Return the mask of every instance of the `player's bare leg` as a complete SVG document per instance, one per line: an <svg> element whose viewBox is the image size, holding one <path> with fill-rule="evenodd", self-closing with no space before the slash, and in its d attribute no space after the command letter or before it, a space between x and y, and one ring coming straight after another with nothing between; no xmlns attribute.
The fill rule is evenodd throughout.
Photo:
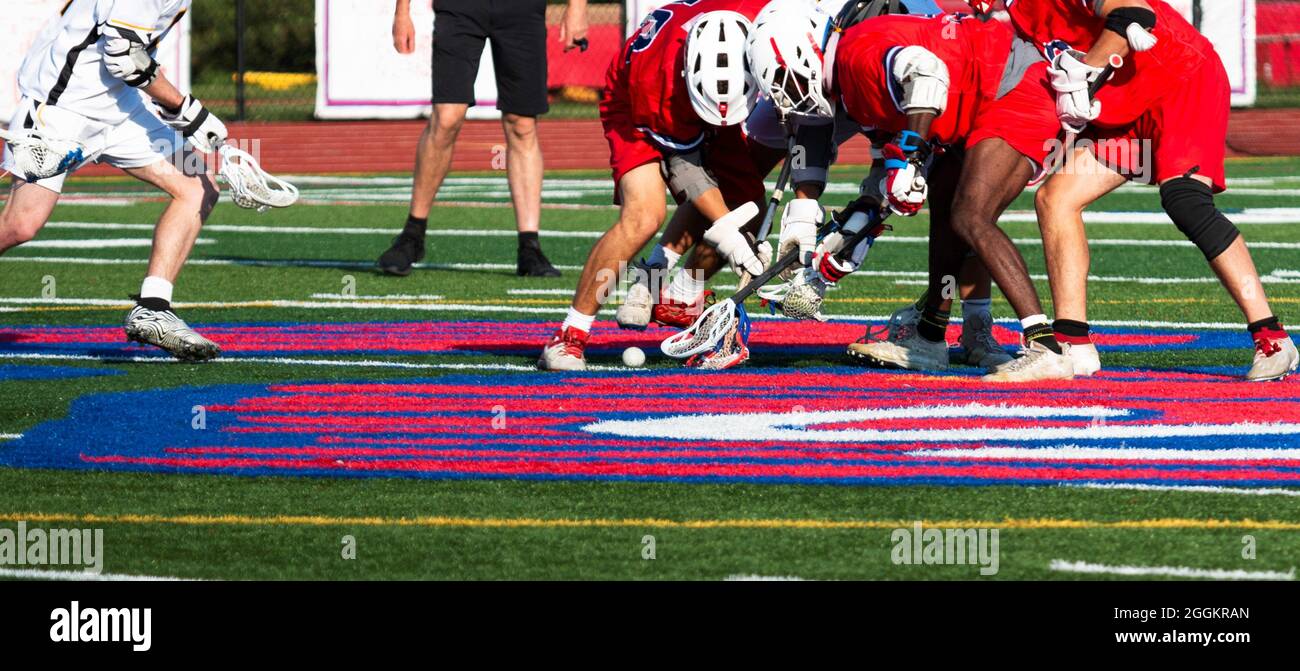
<svg viewBox="0 0 1300 671"><path fill-rule="evenodd" d="M542 252L538 237L541 208L541 196L543 180L543 159L537 131L537 118L505 112L502 119L507 143L506 159L508 183L514 208L518 235L517 274L521 276L538 277L558 277L562 274L552 265Z"/></svg>
<svg viewBox="0 0 1300 671"><path fill-rule="evenodd" d="M434 105L432 118L422 133L417 149L409 214L403 230L378 260L379 270L390 275L405 276L411 272L411 266L424 258L425 252L424 241L428 218L435 198L450 168L454 145L464 121L468 105L460 103L442 103Z"/></svg>
<svg viewBox="0 0 1300 671"><path fill-rule="evenodd" d="M597 313L613 292L628 261L650 241L666 217L665 186L658 163L648 163L635 168L623 175L618 185L621 205L619 220L594 244L581 274L568 315L556 335L542 352L538 367L548 370L580 370L585 368L584 347Z"/></svg>
<svg viewBox="0 0 1300 671"><path fill-rule="evenodd" d="M951 217L953 233L976 252L1021 321L1025 346L1023 356L999 367L986 377L986 381L1026 381L1046 379L1067 379L1073 376L1069 360L1064 356L1043 310L1023 257L997 222L1002 213L1022 191L1033 175L1034 167L1022 155L1001 139L994 138L981 142L967 151L961 178L956 190Z"/></svg>
<svg viewBox="0 0 1300 671"><path fill-rule="evenodd" d="M173 285L190 253L204 223L219 199L219 190L209 175L186 175L165 160L147 167L124 169L128 174L154 186L170 196L171 200L156 225L148 270L135 306L127 316L124 328L129 339L161 348L182 361L200 361L214 358L220 354L220 348L214 343L195 332L173 311L171 305Z"/></svg>
<svg viewBox="0 0 1300 671"><path fill-rule="evenodd" d="M1035 201L1054 307L1055 319L1053 326L1058 341L1070 345L1069 352L1076 375L1091 376L1101 369L1098 352L1090 337L1087 322L1087 286L1090 269L1090 254L1083 216L1083 212L1089 205L1126 183L1127 178L1097 160L1088 149L1076 149L1068 159L1063 170L1051 176L1038 190Z"/></svg>
<svg viewBox="0 0 1300 671"><path fill-rule="evenodd" d="M17 178L13 178L9 197L0 215L0 255L9 250L34 238L47 222L59 200L61 194Z"/></svg>

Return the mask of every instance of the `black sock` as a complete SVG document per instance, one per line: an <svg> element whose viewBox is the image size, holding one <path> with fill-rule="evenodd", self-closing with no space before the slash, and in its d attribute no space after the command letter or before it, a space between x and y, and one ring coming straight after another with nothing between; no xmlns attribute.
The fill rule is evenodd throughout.
<svg viewBox="0 0 1300 671"><path fill-rule="evenodd" d="M1248 331L1252 334L1265 330L1281 330L1280 322L1276 316L1271 316L1265 319L1254 322L1248 325Z"/></svg>
<svg viewBox="0 0 1300 671"><path fill-rule="evenodd" d="M1056 319L1052 325L1056 339L1060 342L1076 345L1091 344L1089 323L1072 320Z"/></svg>
<svg viewBox="0 0 1300 671"><path fill-rule="evenodd" d="M1054 334L1052 325L1047 323L1041 323L1024 329L1023 334L1026 346L1031 345L1036 342L1041 344L1057 354L1061 354L1063 351Z"/></svg>
<svg viewBox="0 0 1300 671"><path fill-rule="evenodd" d="M417 218L413 216L408 216L403 232L409 235L423 239L426 233L428 218Z"/></svg>
<svg viewBox="0 0 1300 671"><path fill-rule="evenodd" d="M539 233L535 231L529 232L521 232L518 233L518 246L521 248L527 248L540 249Z"/></svg>
<svg viewBox="0 0 1300 671"><path fill-rule="evenodd" d="M152 311L171 311L170 302L164 299L155 297L147 298L143 298L138 295L134 297L138 305Z"/></svg>
<svg viewBox="0 0 1300 671"><path fill-rule="evenodd" d="M947 328L950 318L950 312L927 306L922 312L921 318L917 326L917 332L921 337L930 342L940 342L945 340Z"/></svg>

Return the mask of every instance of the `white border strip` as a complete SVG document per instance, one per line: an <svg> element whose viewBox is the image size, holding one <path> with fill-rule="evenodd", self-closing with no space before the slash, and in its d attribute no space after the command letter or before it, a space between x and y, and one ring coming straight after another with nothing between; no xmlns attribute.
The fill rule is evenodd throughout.
<svg viewBox="0 0 1300 671"><path fill-rule="evenodd" d="M162 582L195 581L195 579L180 578L176 577L104 573L97 574L83 571L60 571L29 569L14 569L0 568L0 577L20 579L54 581L103 582Z"/></svg>
<svg viewBox="0 0 1300 671"><path fill-rule="evenodd" d="M1169 491L1260 496L1278 495L1283 496L1300 497L1300 489L1274 488L1261 488L1257 489L1195 485L1180 486L1176 485L1156 485L1136 483L1066 483L1064 487L1087 489L1111 490L1152 491L1162 492Z"/></svg>
<svg viewBox="0 0 1300 671"><path fill-rule="evenodd" d="M1117 566L1055 559L1049 565L1049 569L1058 572L1079 573L1096 575L1139 576L1157 576L1198 579L1223 580L1273 580L1288 581L1296 579L1294 567L1289 572L1212 569L1200 569L1187 567L1121 565Z"/></svg>

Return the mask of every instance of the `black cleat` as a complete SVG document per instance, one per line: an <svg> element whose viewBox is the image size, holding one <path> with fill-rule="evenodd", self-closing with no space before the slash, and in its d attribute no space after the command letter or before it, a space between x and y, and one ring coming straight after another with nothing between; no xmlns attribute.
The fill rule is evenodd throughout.
<svg viewBox="0 0 1300 671"><path fill-rule="evenodd" d="M422 260L425 256L424 237L405 230L395 238L391 247L380 256L377 262L380 270L385 274L397 276L406 276L411 273L413 264Z"/></svg>
<svg viewBox="0 0 1300 671"><path fill-rule="evenodd" d="M561 272L552 265L538 246L524 244L519 246L517 260L517 275L527 277L539 277L552 278L561 276Z"/></svg>

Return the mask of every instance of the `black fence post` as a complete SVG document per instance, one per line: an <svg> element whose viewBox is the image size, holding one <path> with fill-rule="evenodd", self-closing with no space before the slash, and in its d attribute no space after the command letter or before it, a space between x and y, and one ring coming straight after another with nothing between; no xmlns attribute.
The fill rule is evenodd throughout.
<svg viewBox="0 0 1300 671"><path fill-rule="evenodd" d="M237 61L236 84L236 118L240 121L246 120L245 75L246 71L245 56L245 0L236 0L236 57Z"/></svg>

